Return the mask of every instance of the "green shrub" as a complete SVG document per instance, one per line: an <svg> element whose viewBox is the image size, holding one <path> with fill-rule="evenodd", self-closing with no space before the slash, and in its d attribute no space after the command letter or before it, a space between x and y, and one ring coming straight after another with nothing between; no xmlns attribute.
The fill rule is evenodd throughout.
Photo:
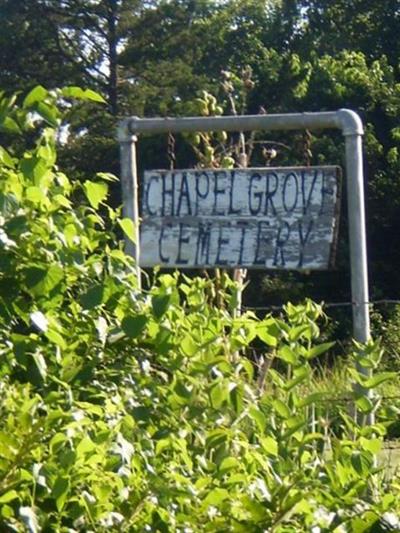
<svg viewBox="0 0 400 533"><path fill-rule="evenodd" d="M109 175L99 175L81 185L70 180L56 167L55 130L39 123L35 146L22 152L1 150L0 307L0 529L6 531L242 531L362 531L400 518L389 510L398 509L399 496L381 483L374 463L385 429L380 425L360 428L344 410L338 412L340 431L329 433L318 407L328 399L323 391L312 392L313 372L309 361L329 349L331 343L318 343L321 307L309 301L299 306L286 305L286 318L258 320L252 312L232 319L236 285L224 276L220 297L226 305L213 306L215 287L212 280L170 274L157 276L147 289L139 292L132 260L124 254L119 235L121 228L129 231L129 225L106 203ZM59 120L54 101L56 95L36 90L26 98L22 110L3 97L2 127L17 131L39 115L48 122ZM269 368L264 384L246 353L255 339L264 344L266 360L272 356L281 362L279 367ZM363 348L362 364L367 368L377 367L380 352L373 344ZM353 368L353 378L369 389L392 376L383 373L367 380ZM377 406L360 398L355 400L366 414Z"/></svg>

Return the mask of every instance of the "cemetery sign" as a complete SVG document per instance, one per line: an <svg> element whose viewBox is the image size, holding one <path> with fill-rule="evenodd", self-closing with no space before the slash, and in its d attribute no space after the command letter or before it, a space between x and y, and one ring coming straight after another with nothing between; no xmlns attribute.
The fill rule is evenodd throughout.
<svg viewBox="0 0 400 533"><path fill-rule="evenodd" d="M213 267L312 270L328 269L332 263L337 235L340 191L340 169L335 166L314 167L226 169L172 170L153 170L145 172L141 198L140 253L140 264L143 268L159 265L165 268L208 268Z"/></svg>

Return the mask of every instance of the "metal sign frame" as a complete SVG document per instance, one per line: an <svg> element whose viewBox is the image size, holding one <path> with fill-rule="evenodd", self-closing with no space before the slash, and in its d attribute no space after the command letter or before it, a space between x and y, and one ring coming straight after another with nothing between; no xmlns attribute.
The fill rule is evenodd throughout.
<svg viewBox="0 0 400 533"><path fill-rule="evenodd" d="M136 241L127 243L127 251L135 257L140 280L139 258L140 254L139 243L139 220L136 151L137 134L145 134L189 132L244 131L262 130L267 131L340 129L345 139L345 148L350 251L352 307L353 311L353 336L356 341L364 343L370 339L369 297L364 197L364 186L362 148L363 125L359 116L353 111L346 108L331 112L323 112L283 114L206 117L158 118L147 118L129 117L120 122L118 133L121 156L121 178L124 216L132 219L135 225ZM360 368L361 372L367 374L366 369Z"/></svg>

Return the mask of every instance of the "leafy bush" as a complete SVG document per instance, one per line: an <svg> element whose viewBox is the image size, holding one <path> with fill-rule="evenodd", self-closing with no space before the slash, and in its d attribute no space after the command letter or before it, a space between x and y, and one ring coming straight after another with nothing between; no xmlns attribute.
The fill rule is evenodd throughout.
<svg viewBox="0 0 400 533"><path fill-rule="evenodd" d="M237 286L225 276L217 307L213 280L165 275L157 276L147 289L139 292L132 260L124 254L119 237L121 229L130 234L130 224L106 204L109 175L100 175L82 185L71 181L56 166L55 129L39 121L57 122L58 113L53 103L57 95L35 90L18 109L10 99L2 98L1 126L16 133L34 119L36 130L28 132L35 145L22 151L1 149L0 310L0 528L5 531L285 531L368 531L374 524L389 528L400 518L389 510L400 507L397 493L385 488L374 462L385 430L381 425L360 428L344 410L339 411L336 434L328 431L319 408L327 399L324 393L310 390L313 372L309 361L329 349L330 343L318 344L321 307L309 301L300 306L286 305L286 318L258 320L251 312L232 319ZM259 371L245 354L253 340L264 343L266 367ZM380 351L373 345L362 348L365 368L377 367ZM353 369L353 377L365 387L373 388L391 376L384 373L368 380ZM376 405L359 398L359 407L368 414ZM62 96L80 96L69 89ZM269 369L272 357L281 363Z"/></svg>

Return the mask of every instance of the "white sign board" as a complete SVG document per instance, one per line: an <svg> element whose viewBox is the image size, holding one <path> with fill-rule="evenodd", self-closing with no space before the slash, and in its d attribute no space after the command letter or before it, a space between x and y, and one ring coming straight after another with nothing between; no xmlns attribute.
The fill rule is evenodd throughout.
<svg viewBox="0 0 400 533"><path fill-rule="evenodd" d="M169 268L205 268L214 267L311 270L328 269L332 261L332 249L336 238L338 222L340 182L339 167L325 167L275 168L180 170L173 171L155 170L145 172L142 190L140 240L140 266L147 267L158 265Z"/></svg>

